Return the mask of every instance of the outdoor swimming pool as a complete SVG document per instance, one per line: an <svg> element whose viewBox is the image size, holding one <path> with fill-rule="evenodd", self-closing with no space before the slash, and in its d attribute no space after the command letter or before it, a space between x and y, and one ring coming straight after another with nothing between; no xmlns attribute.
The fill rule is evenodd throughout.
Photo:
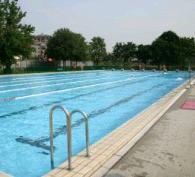
<svg viewBox="0 0 195 177"><path fill-rule="evenodd" d="M0 77L0 143L0 170L17 177L38 177L43 175L51 170L50 164L49 137L49 111L52 106L59 103L71 111L78 108L89 114L90 144L92 144L112 131L169 92L173 89L179 86L187 80L190 75L186 72L169 72L165 74L161 72L141 72L119 71L93 71L89 72L79 72L37 75L10 77ZM66 138L64 135L66 130L64 113L56 110L54 114L54 126L55 164L56 166L66 160L67 156L66 147ZM72 121L73 145L73 153L74 155L81 151L85 148L85 134L84 123L79 115L75 115Z"/></svg>

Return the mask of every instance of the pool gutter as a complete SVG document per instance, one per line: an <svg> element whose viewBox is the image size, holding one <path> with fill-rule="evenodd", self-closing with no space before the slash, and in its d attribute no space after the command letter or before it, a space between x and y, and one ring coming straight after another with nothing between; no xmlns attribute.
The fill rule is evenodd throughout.
<svg viewBox="0 0 195 177"><path fill-rule="evenodd" d="M91 176L96 177L100 177L106 174L116 162L120 160L136 143L140 139L144 136L144 135L165 113L169 109L186 91L189 86L189 80L182 85L172 91L166 95L137 115L116 129L100 140L96 143L90 146L90 157L88 158L85 157L85 151L83 151L76 156L72 158L72 163L73 169L70 171L67 170L67 161L63 163L58 167L48 173L43 177L61 177L65 176L70 177L89 177ZM190 82L194 84L194 81Z"/></svg>

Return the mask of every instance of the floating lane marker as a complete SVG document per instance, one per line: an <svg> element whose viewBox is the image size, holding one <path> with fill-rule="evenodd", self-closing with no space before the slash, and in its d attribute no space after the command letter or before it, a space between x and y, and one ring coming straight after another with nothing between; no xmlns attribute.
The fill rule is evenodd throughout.
<svg viewBox="0 0 195 177"><path fill-rule="evenodd" d="M66 92L79 89L91 88L96 86L103 85L107 85L123 82L133 80L141 79L150 77L155 76L159 76L157 75L149 75L147 76L140 77L136 78L138 77L133 77L123 80L108 82L95 84L91 85L87 85L73 88L68 89L60 90L51 91L43 93L30 95L17 97L12 97L4 98L0 99L0 102L8 102L12 101L25 99L28 98L42 96L51 94L55 93Z"/></svg>
<svg viewBox="0 0 195 177"><path fill-rule="evenodd" d="M88 85L77 87L67 89L52 91L43 93L30 95L18 97L15 97L14 101L15 100L19 100L29 98L35 97L48 95L58 93L66 92L75 90L89 88L98 86L103 85L108 85L118 83L128 81L133 79L126 79L124 80L114 81L110 82L102 83L90 85Z"/></svg>
<svg viewBox="0 0 195 177"><path fill-rule="evenodd" d="M30 80L32 82L30 84L36 84L43 83L52 82L58 80L58 81L65 80L69 81L70 80L78 79L82 78L86 78L86 76L81 76L79 77L73 77L69 78L65 77L67 78L61 77L55 77L47 79L48 78L43 78L40 80L31 80L30 79L29 77L29 80L22 81L24 82L20 81L13 81L1 83L0 84L7 84L9 85L4 85L0 86L0 87L15 86L24 85L29 84L29 81ZM14 84L9 84L12 83Z"/></svg>
<svg viewBox="0 0 195 177"><path fill-rule="evenodd" d="M105 77L105 78L92 79L77 81L70 82L64 83L57 83L45 85L36 86L32 87L20 88L16 89L4 90L0 91L0 93L5 93L17 91L22 91L30 89L42 88L47 87L57 86L61 85L72 84L86 82L95 81L109 79L109 77Z"/></svg>
<svg viewBox="0 0 195 177"><path fill-rule="evenodd" d="M44 74L41 78L41 76L34 77L18 78L9 78L12 80L8 81L4 81L0 80L0 84L9 84L10 82L13 83L18 83L27 81L28 84L28 80L35 81L39 81L43 80L43 81L47 79L49 80L53 80L62 78L66 79L64 78L68 79L66 78L75 78L86 77L86 76L83 75L84 74L86 73L81 73L79 74L81 75L77 75L80 73L76 73L74 75L73 73L69 75L69 76L65 74L59 74L61 75L55 74L57 75L47 76L48 75L44 76ZM87 75L87 77L92 77L96 76L95 75L96 74L101 75L105 74L102 72L98 73L100 72L95 73L97 72L92 72L87 74L91 74L89 75ZM92 73L93 75L91 75Z"/></svg>
<svg viewBox="0 0 195 177"><path fill-rule="evenodd" d="M29 98L43 96L57 93L61 93L71 91L82 89L90 88L98 86L108 85L113 84L124 82L136 79L139 79L137 78L129 78L127 79L114 81L102 83L95 84L82 86L72 88L60 90L51 91L43 93L38 94L26 95L28 96L15 97L14 100L20 100ZM148 76L140 77L138 78L142 78L154 76L155 75L150 75Z"/></svg>
<svg viewBox="0 0 195 177"><path fill-rule="evenodd" d="M93 73L99 74L100 73L105 73L105 71L100 70L97 70L93 71L72 71L68 72L68 71L63 72L59 72L45 73L37 73L25 74L21 74L5 75L0 75L0 82L2 78L3 79L11 79L16 80L32 78L51 77L63 75L66 76L67 74L73 76L71 75L75 76L81 74L90 73L94 74Z"/></svg>
<svg viewBox="0 0 195 177"><path fill-rule="evenodd" d="M59 75L45 76L34 77L18 78L9 78L12 80L8 81L1 81L0 79L0 84L9 84L10 82L14 83L18 83L28 81L28 80L35 81L39 81L43 80L43 81L47 79L49 80L64 78L64 79L67 78L79 78L78 76L82 77L80 76L84 77L84 75L78 75L78 73L76 74L71 74L70 76L63 74ZM94 76L95 73L92 73L93 75L86 76L89 77ZM103 75L101 72L100 75Z"/></svg>
<svg viewBox="0 0 195 177"><path fill-rule="evenodd" d="M52 91L38 94L34 94L25 96L17 97L13 97L0 99L0 102L7 102L12 101L25 99L33 97L43 96L57 93L66 92L75 90L89 88L101 85L107 85L123 82L132 80L135 78L130 78L128 79L122 80L109 82L96 84L90 85L88 85L77 87L67 89L59 90Z"/></svg>
<svg viewBox="0 0 195 177"><path fill-rule="evenodd" d="M90 80L90 77L91 77L93 76L88 76L88 77L84 76L80 77L78 77L74 78L76 77L72 78L64 78L60 79L58 78L46 80L46 81L44 80L40 82L41 81L37 82L32 82L32 80L30 84L29 82L30 81L16 84L0 85L0 88L9 87L19 86L26 85L38 84L47 83L51 83L55 81L57 82L62 81L74 81L76 79L80 79L84 78L84 79L89 77L89 78ZM101 76L103 75L99 76L97 77L103 77Z"/></svg>
<svg viewBox="0 0 195 177"><path fill-rule="evenodd" d="M81 74L83 75L74 74L68 75L70 76L63 74L65 75L55 75L51 76L35 77L19 78L12 79L9 81L1 81L0 79L0 84L6 84L15 83L19 83L23 82L24 83L28 83L29 80L37 82L35 81L39 81L43 80L43 81L47 79L47 80L51 80L62 79L60 78L65 79L71 79L69 78L74 79L75 77L75 79L83 77L94 77L94 76L95 73L91 73L89 74L94 74L92 75L86 75L88 76ZM101 74L97 74L99 75L103 75L103 73L99 73Z"/></svg>

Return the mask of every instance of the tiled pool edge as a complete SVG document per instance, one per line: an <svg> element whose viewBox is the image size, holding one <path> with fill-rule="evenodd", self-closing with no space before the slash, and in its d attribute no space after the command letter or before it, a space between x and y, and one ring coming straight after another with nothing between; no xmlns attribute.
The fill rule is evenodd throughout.
<svg viewBox="0 0 195 177"><path fill-rule="evenodd" d="M95 176L99 177L104 175L128 150L149 130L176 101L186 91L186 87L187 83L184 83L183 85L175 89L156 102L139 114L132 119L122 125L90 147L91 153L91 157L89 158L84 157L85 151L81 152L81 153L72 159L73 171L66 171L67 166L67 162L65 162L55 169L44 176L49 177L53 176L57 177L68 176L80 177Z"/></svg>

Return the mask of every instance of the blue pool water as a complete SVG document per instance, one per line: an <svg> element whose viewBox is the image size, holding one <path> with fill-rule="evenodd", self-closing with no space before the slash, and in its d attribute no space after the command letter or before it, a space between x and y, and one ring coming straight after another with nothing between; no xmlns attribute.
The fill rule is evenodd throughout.
<svg viewBox="0 0 195 177"><path fill-rule="evenodd" d="M74 109L79 108L89 114L90 136L90 144L94 143L133 117L141 111L149 106L163 96L186 81L189 77L188 73L180 72L168 72L166 75L161 72L140 72L118 71L94 71L90 72L66 73L9 77L0 77L0 163L0 170L17 177L38 177L50 171L49 136L49 111L53 104L60 104L66 107L70 111ZM54 114L54 132L55 136L54 143L56 148L55 153L55 167L67 159L65 132L66 131L65 118L62 112L56 111ZM73 130L73 155L77 154L85 148L84 124L81 120L81 117L75 115L72 121Z"/></svg>

